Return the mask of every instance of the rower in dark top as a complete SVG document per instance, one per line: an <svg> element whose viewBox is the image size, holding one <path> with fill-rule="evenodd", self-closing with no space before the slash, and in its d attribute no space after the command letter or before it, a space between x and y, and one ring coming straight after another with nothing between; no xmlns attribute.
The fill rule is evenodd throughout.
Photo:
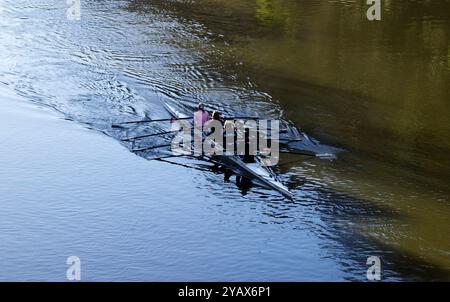
<svg viewBox="0 0 450 302"><path fill-rule="evenodd" d="M226 121L224 125L224 145L226 149L228 155L236 155L235 151L238 145L237 138L238 140L238 132L235 125L232 121ZM250 129L246 127L244 130L244 148L243 153L238 154L245 163L251 163L255 162L255 155L250 153L255 150L250 150L251 144L250 139Z"/></svg>
<svg viewBox="0 0 450 302"><path fill-rule="evenodd" d="M211 120L213 120L221 122L223 125L223 123L220 112L218 111L213 111L211 118Z"/></svg>
<svg viewBox="0 0 450 302"><path fill-rule="evenodd" d="M251 163L255 162L255 157L250 151L250 130L249 128L245 128L244 132L245 146L245 151L243 157L244 164L245 163Z"/></svg>
<svg viewBox="0 0 450 302"><path fill-rule="evenodd" d="M213 111L212 116L211 114L211 119L206 122L204 126L205 126L205 130L207 134L211 134L211 133L216 131L220 131L220 133L224 133L223 132L222 128L223 122L221 118L221 115L219 111ZM220 125L220 129L215 129L212 125L213 122L219 122L221 126Z"/></svg>

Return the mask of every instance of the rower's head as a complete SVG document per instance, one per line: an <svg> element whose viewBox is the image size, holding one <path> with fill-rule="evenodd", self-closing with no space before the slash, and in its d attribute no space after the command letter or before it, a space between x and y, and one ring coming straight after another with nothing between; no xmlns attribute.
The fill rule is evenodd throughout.
<svg viewBox="0 0 450 302"><path fill-rule="evenodd" d="M235 126L234 122L230 120L226 120L224 124L224 129L227 131L233 131L235 130Z"/></svg>
<svg viewBox="0 0 450 302"><path fill-rule="evenodd" d="M218 111L213 111L212 115L212 119L215 120L220 120L220 112Z"/></svg>
<svg viewBox="0 0 450 302"><path fill-rule="evenodd" d="M199 110L204 111L204 104L203 103L199 103L197 107L198 109Z"/></svg>

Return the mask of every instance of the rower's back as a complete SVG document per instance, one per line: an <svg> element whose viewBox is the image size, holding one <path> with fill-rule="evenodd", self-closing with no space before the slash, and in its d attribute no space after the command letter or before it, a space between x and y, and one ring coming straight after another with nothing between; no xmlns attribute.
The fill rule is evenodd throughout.
<svg viewBox="0 0 450 302"><path fill-rule="evenodd" d="M194 113L194 127L199 128L203 127L205 124L209 119L209 114L204 108L204 106L201 102L198 106L198 110L195 112Z"/></svg>
<svg viewBox="0 0 450 302"><path fill-rule="evenodd" d="M243 158L244 163L254 163L255 161L255 156L251 154L250 145L250 130L249 128L245 128L244 136L245 142L245 150Z"/></svg>

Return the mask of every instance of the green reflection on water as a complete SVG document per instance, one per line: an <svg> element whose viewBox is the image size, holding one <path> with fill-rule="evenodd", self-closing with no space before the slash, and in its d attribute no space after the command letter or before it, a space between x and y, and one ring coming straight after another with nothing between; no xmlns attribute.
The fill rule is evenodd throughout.
<svg viewBox="0 0 450 302"><path fill-rule="evenodd" d="M394 225L361 226L367 234L393 246L406 253L413 254L445 269L450 269L450 237L445 234L450 227L449 183L450 178L450 1L383 1L382 21L370 23L366 18L366 1L228 0L204 0L193 3L181 1L161 5L180 16L199 21L213 31L224 35L227 43L219 44L224 54L218 67L224 74L235 73L235 62L243 62L246 74L257 84L258 89L268 92L284 109L286 117L294 121L312 135L345 148L350 152L332 169L323 164L320 171L311 170L311 178L321 173L324 179L331 179L328 184L338 190L391 207L403 213L406 217Z"/></svg>

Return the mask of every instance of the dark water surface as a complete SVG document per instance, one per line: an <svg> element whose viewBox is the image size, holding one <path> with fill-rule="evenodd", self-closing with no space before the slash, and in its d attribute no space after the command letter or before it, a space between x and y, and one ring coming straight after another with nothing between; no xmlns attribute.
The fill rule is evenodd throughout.
<svg viewBox="0 0 450 302"><path fill-rule="evenodd" d="M235 280L365 280L366 258L372 255L382 257L384 280L450 280L450 206L449 202L450 164L450 1L384 1L382 21L371 24L365 17L365 1L225 0L185 1L82 1L81 20L67 20L65 1L0 1L0 81L30 101L54 108L68 118L119 139L137 133L160 130L160 125L122 129L110 128L113 122L142 118L166 116L161 101L169 100L188 105L201 101L229 113L236 112L288 119L319 140L348 150L334 162L285 156L279 169L282 179L293 188L295 200L287 201L275 194L255 187L245 196L231 183L224 183L221 175L170 166L175 179L196 179L185 194L170 194L175 200L164 198L139 203L139 213L135 213L132 204L112 203L118 208L117 223L135 214L141 219L125 243L117 237L120 252L108 251L117 262L110 269L102 262L102 274L92 274L91 279L119 280L154 279ZM154 177L151 191L155 196L178 190L177 186ZM155 229L145 221L141 213L147 213L165 231L155 236ZM23 206L19 209L45 225L46 220L30 207ZM93 237L83 227L78 234L71 233L67 240ZM157 241L160 246L142 251L142 240ZM108 202L99 193L91 212ZM12 250L0 248L0 259L9 259ZM90 258L102 257L104 250L98 253L88 244ZM134 253L140 258L139 267L126 256ZM40 272L33 279L53 279L51 275ZM1 234L2 242L11 243L16 237ZM9 261L8 272L24 269ZM188 258L178 267L174 258ZM118 263L130 269L117 272ZM46 248L50 250L57 243L49 241ZM8 209L14 212L14 202L8 202ZM32 230L24 227L22 236ZM181 209L176 210L174 202L179 202ZM104 228L106 239L111 230ZM21 256L29 256L25 247Z"/></svg>

